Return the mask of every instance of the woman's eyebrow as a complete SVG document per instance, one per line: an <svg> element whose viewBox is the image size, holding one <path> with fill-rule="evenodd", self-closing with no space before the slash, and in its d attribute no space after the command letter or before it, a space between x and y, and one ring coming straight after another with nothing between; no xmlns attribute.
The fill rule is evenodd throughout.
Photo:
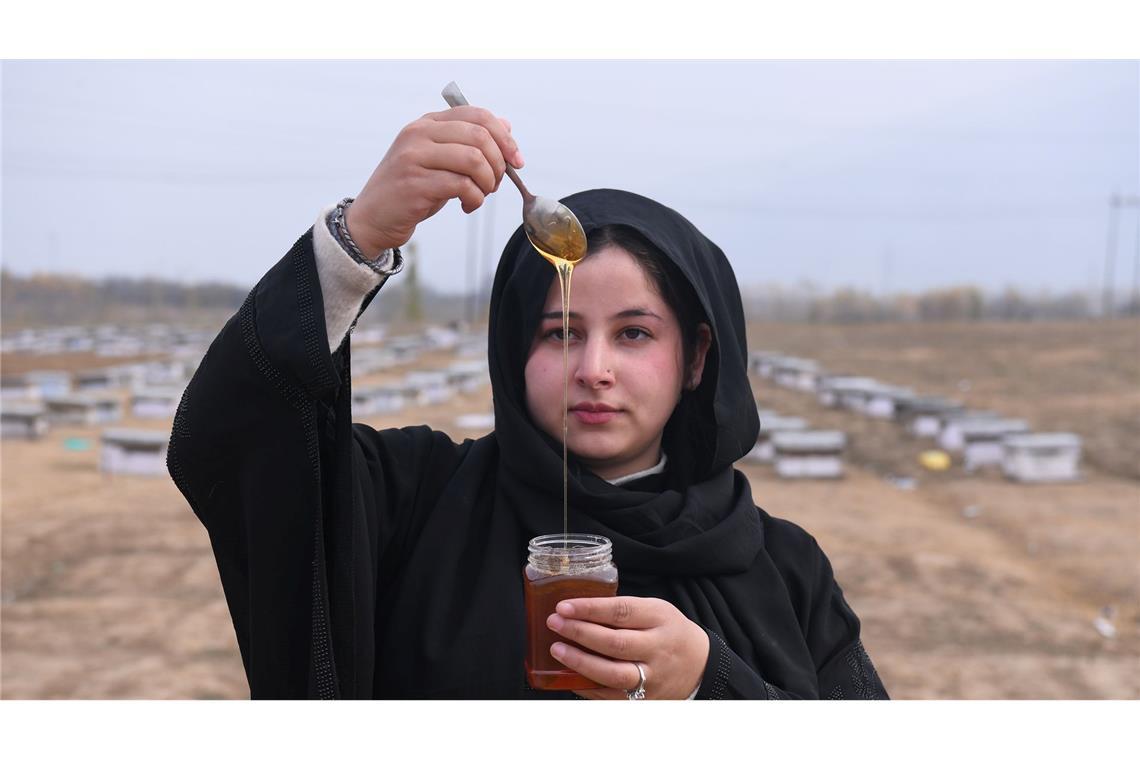
<svg viewBox="0 0 1140 760"><path fill-rule="evenodd" d="M622 311L614 315L611 319L621 319L635 317L651 317L659 320L664 321L662 317L650 310L645 308L630 308Z"/></svg>
<svg viewBox="0 0 1140 760"><path fill-rule="evenodd" d="M617 313L610 317L611 320L622 319L637 317L651 317L663 321L663 318L651 310L643 308L630 308ZM542 313L542 320L553 319L561 320L562 316L562 311L551 311ZM574 311L569 311L568 316L572 319L581 319L581 315Z"/></svg>

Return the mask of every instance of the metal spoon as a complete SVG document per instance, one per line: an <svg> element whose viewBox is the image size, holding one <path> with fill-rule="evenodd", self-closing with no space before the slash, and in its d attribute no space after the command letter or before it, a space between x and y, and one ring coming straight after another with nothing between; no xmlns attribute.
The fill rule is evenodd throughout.
<svg viewBox="0 0 1140 760"><path fill-rule="evenodd" d="M548 260L552 257L575 263L585 257L587 250L586 238L582 225L570 209L557 201L531 194L509 163L506 167L506 173L521 193L523 200L523 227L532 245ZM469 104L456 83L452 81L442 91L443 98L452 107Z"/></svg>

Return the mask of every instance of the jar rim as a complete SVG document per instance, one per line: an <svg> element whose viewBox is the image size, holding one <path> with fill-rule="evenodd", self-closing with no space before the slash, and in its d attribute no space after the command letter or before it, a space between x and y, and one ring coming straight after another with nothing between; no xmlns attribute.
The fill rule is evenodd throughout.
<svg viewBox="0 0 1140 760"><path fill-rule="evenodd" d="M537 536L531 539L528 544L528 550L533 555L540 555L546 557L558 557L563 556L577 558L589 558L602 555L612 551L612 542L607 537L590 534L572 533L566 534L559 533Z"/></svg>

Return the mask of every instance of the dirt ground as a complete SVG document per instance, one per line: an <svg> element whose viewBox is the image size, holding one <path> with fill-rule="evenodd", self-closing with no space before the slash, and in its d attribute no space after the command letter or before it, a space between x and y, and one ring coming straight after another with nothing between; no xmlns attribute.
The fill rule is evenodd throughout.
<svg viewBox="0 0 1140 760"><path fill-rule="evenodd" d="M1134 322L1017 325L825 326L753 325L752 345L820 360L828 370L859 373L1026 418L1036 430L1066 430L1084 435L1086 448L1080 483L1024 486L1005 481L996 471L965 475L959 463L947 473L927 473L915 463L922 446L893 423L822 408L811 396L753 380L760 404L848 433L847 475L838 481L783 482L765 465L743 465L760 507L805 526L828 552L846 596L863 621L863 640L893 698L916 699L1140 699L1140 344L1140 323ZM37 442L4 440L0 448L0 554L0 693L5 699L244 698L248 692L207 536L168 478L108 477L98 473L98 429L59 428ZM489 388L446 404L400 415L361 420L377 426L424 422L463 438L484 432L456 430L453 419L462 412L490 412ZM127 421L115 425L169 429L169 421ZM1116 633L1107 637L1093 625L1099 615L1111 621ZM64 448L68 437L92 441L87 452ZM438 353L420 364L439 367L454 358Z"/></svg>

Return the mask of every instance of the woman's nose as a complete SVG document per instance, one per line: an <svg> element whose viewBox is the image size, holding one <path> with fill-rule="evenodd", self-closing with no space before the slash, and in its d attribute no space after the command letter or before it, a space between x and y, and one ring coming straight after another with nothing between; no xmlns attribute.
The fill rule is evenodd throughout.
<svg viewBox="0 0 1140 760"><path fill-rule="evenodd" d="M603 341L588 339L580 349L577 366L575 370L575 382L585 387L594 388L602 388L610 386L614 383L614 374L612 370L612 359Z"/></svg>

